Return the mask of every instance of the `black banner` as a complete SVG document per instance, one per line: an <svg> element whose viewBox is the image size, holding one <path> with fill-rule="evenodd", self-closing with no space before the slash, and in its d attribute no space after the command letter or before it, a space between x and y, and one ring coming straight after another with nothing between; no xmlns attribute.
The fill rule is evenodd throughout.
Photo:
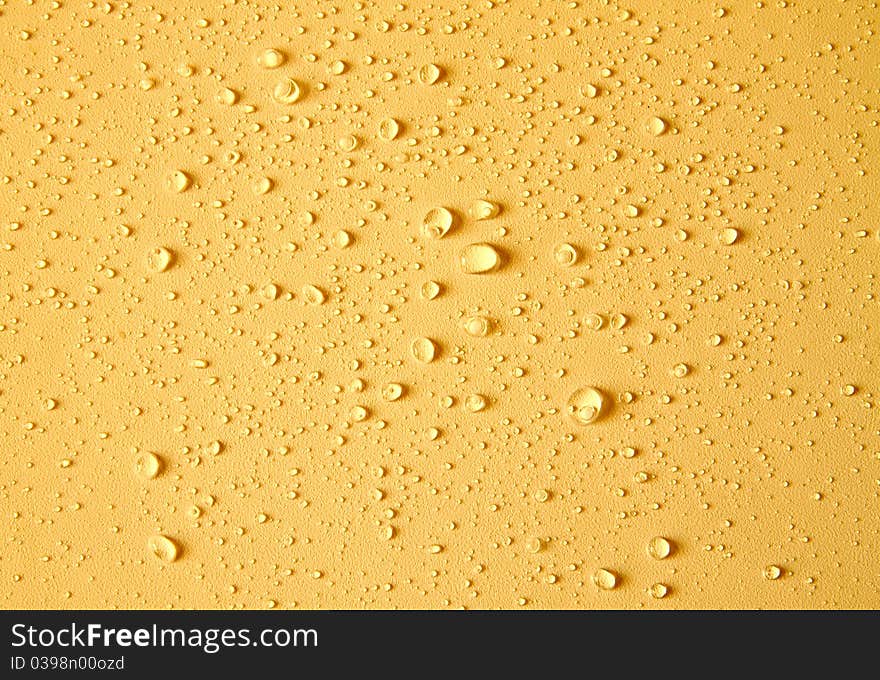
<svg viewBox="0 0 880 680"><path fill-rule="evenodd" d="M879 621L876 612L632 612L610 611L547 612L309 611L296 612L152 611L2 611L6 655L0 677L91 673L137 677L177 677L187 671L254 673L273 678L278 670L287 676L345 671L379 673L389 677L435 676L437 671L472 674L478 666L511 672L551 672L560 668L580 669L577 675L588 675L611 662L627 676L636 670L657 674L700 659L722 663L727 670L760 662L764 672L775 659L789 672L794 664L815 665L836 655L840 670L870 649L855 643Z"/></svg>

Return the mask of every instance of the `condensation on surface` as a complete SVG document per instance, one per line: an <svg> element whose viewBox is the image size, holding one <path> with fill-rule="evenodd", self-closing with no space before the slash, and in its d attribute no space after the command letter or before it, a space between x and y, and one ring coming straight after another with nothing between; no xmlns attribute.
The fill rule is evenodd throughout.
<svg viewBox="0 0 880 680"><path fill-rule="evenodd" d="M8 2L0 4L0 503L4 520L0 567L0 606L7 608L827 608L880 606L880 451L877 373L880 223L875 172L878 111L877 4L851 1L631 2L480 0L473 2Z"/></svg>

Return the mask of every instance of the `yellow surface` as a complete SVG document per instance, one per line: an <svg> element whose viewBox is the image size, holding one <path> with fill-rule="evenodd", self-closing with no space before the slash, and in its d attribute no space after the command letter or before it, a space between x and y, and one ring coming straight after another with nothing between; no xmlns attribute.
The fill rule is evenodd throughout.
<svg viewBox="0 0 880 680"><path fill-rule="evenodd" d="M556 1L224 3L9 1L0 4L0 470L3 523L0 605L7 608L477 608L880 607L880 444L877 409L879 211L876 165L880 9L871 1L571 2Z"/></svg>

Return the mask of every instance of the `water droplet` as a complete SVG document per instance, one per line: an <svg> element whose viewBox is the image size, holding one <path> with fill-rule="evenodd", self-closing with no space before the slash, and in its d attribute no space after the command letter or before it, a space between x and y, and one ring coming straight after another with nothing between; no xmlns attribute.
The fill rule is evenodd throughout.
<svg viewBox="0 0 880 680"><path fill-rule="evenodd" d="M584 318L584 325L587 329L595 331L599 330L603 327L604 323L604 319L601 315L594 313L589 313Z"/></svg>
<svg viewBox="0 0 880 680"><path fill-rule="evenodd" d="M336 248L343 249L347 248L352 242L351 234L345 230L339 230L332 236L332 243Z"/></svg>
<svg viewBox="0 0 880 680"><path fill-rule="evenodd" d="M165 562L174 562L179 556L179 548L176 542L168 537L160 534L152 536L147 541L148 550L156 557Z"/></svg>
<svg viewBox="0 0 880 680"><path fill-rule="evenodd" d="M422 337L413 341L410 348L412 356L418 361L424 363L430 363L435 359L437 352L437 345L431 339Z"/></svg>
<svg viewBox="0 0 880 680"><path fill-rule="evenodd" d="M430 280L423 283L420 289L420 294L423 299L428 300L433 300L440 295L442 288L438 282Z"/></svg>
<svg viewBox="0 0 880 680"><path fill-rule="evenodd" d="M365 420L369 415L369 410L365 407L361 405L356 405L351 409L350 414L352 421L357 422L361 422Z"/></svg>
<svg viewBox="0 0 880 680"><path fill-rule="evenodd" d="M494 246L488 243L474 243L465 247L461 252L459 260L461 269L464 273L473 274L482 274L496 271L501 265L501 256Z"/></svg>
<svg viewBox="0 0 880 680"><path fill-rule="evenodd" d="M440 79L442 72L439 66L432 63L428 63L420 67L418 71L418 78L421 83L425 85L431 85L435 83Z"/></svg>
<svg viewBox="0 0 880 680"><path fill-rule="evenodd" d="M652 585L649 589L650 595L656 599L661 599L665 597L668 593L668 587L664 584L659 582Z"/></svg>
<svg viewBox="0 0 880 680"><path fill-rule="evenodd" d="M191 184L191 180L188 174L181 170L176 170L171 173L167 179L167 185L170 190L177 193L180 193L187 190Z"/></svg>
<svg viewBox="0 0 880 680"><path fill-rule="evenodd" d="M146 268L151 271L157 273L161 273L167 271L170 267L174 258L173 253L169 250L163 247L153 247L148 253L146 257Z"/></svg>
<svg viewBox="0 0 880 680"><path fill-rule="evenodd" d="M463 327L468 334L474 337L487 337L491 329L491 322L486 316L474 315L466 318L463 323Z"/></svg>
<svg viewBox="0 0 880 680"><path fill-rule="evenodd" d="M302 287L301 292L303 297L307 304L317 306L324 303L326 299L325 293L319 287L309 284L307 284Z"/></svg>
<svg viewBox="0 0 880 680"><path fill-rule="evenodd" d="M392 382L385 385L382 389L381 393L384 400L389 401L396 401L403 395L404 389L401 384Z"/></svg>
<svg viewBox="0 0 880 680"><path fill-rule="evenodd" d="M274 87L272 93L272 97L277 103L285 105L292 104L298 101L302 95L302 90L298 82L290 78L285 78L277 83Z"/></svg>
<svg viewBox="0 0 880 680"><path fill-rule="evenodd" d="M256 195L264 195L268 193L273 187L273 183L271 179L267 177L261 177L254 183L253 190Z"/></svg>
<svg viewBox="0 0 880 680"><path fill-rule="evenodd" d="M275 69L282 65L286 59L285 55L280 51L274 48L269 48L262 51L257 58L257 61L260 66L267 69Z"/></svg>
<svg viewBox="0 0 880 680"><path fill-rule="evenodd" d="M655 536L647 543L647 551L650 556L655 559L660 560L667 558L672 553L672 545L669 540L661 536Z"/></svg>
<svg viewBox="0 0 880 680"><path fill-rule="evenodd" d="M572 266L578 261L579 255L578 250L572 245L568 243L559 243L554 249L553 255L556 263L561 266L566 267Z"/></svg>
<svg viewBox="0 0 880 680"><path fill-rule="evenodd" d="M468 209L468 213L472 219L479 221L491 219L497 216L500 212L500 206L496 203L481 199L479 199L472 202Z"/></svg>
<svg viewBox="0 0 880 680"><path fill-rule="evenodd" d="M604 568L600 568L593 573L592 580L597 587L603 590L612 590L618 585L618 576L613 572Z"/></svg>
<svg viewBox="0 0 880 680"><path fill-rule="evenodd" d="M341 150L347 152L352 152L358 148L359 144L358 138L354 135L345 135L340 138L337 143Z"/></svg>
<svg viewBox="0 0 880 680"><path fill-rule="evenodd" d="M395 118L384 118L379 124L379 137L385 141L392 141L397 137L400 131L400 124Z"/></svg>
<svg viewBox="0 0 880 680"><path fill-rule="evenodd" d="M543 543L541 539L537 537L528 537L525 542L525 546L527 551L534 554L540 552L543 546Z"/></svg>
<svg viewBox="0 0 880 680"><path fill-rule="evenodd" d="M673 376L678 378L682 378L688 375L690 371L689 365L682 363L678 363L673 367L671 372Z"/></svg>
<svg viewBox="0 0 880 680"><path fill-rule="evenodd" d="M725 228L719 233L718 238L720 242L724 245L731 245L735 243L738 239L740 235L738 230L735 228Z"/></svg>
<svg viewBox="0 0 880 680"><path fill-rule="evenodd" d="M444 207L436 207L428 211L423 218L422 227L422 235L427 238L438 239L446 235L454 223L454 215L450 210Z"/></svg>
<svg viewBox="0 0 880 680"><path fill-rule="evenodd" d="M627 316L623 314L617 313L610 316L610 327L616 331L620 330L626 326L629 320Z"/></svg>
<svg viewBox="0 0 880 680"><path fill-rule="evenodd" d="M605 403L605 399L603 393L594 387L586 387L576 390L569 398L567 404L567 412L579 425L588 425L593 423L601 416Z"/></svg>
<svg viewBox="0 0 880 680"><path fill-rule="evenodd" d="M227 105L233 105L237 102L238 98L238 94L236 91L229 88L224 88L220 90L217 96L217 100L221 103Z"/></svg>
<svg viewBox="0 0 880 680"><path fill-rule="evenodd" d="M467 396L464 401L465 407L470 411L475 413L481 411L486 408L487 402L486 397L480 394L474 393Z"/></svg>
<svg viewBox="0 0 880 680"><path fill-rule="evenodd" d="M135 457L134 464L136 474L146 479L153 479L160 473L162 466L162 461L156 454L149 452L138 452Z"/></svg>
<svg viewBox="0 0 880 680"><path fill-rule="evenodd" d="M775 565L769 565L764 568L763 573L764 578L768 580L776 580L780 578L782 574L782 570L779 566Z"/></svg>
<svg viewBox="0 0 880 680"><path fill-rule="evenodd" d="M659 117L653 116L646 121L646 128L649 133L654 136L659 136L666 132L667 128L667 124L665 120Z"/></svg>

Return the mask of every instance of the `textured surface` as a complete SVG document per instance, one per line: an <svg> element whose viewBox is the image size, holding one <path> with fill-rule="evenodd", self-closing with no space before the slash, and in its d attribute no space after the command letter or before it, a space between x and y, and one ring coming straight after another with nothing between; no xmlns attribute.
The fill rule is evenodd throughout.
<svg viewBox="0 0 880 680"><path fill-rule="evenodd" d="M866 2L475 2L142 3L0 2L0 443L0 605L9 608L312 608L877 607L880 603L878 343L877 4Z"/></svg>

